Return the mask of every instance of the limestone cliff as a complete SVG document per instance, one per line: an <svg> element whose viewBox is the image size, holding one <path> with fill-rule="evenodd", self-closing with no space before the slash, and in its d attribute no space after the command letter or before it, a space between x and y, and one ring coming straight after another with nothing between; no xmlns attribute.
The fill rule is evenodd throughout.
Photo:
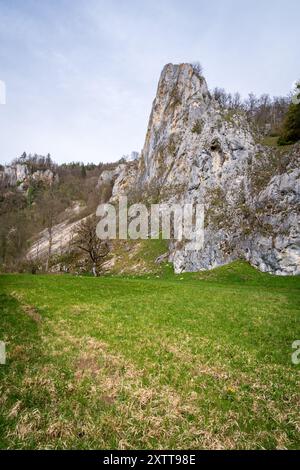
<svg viewBox="0 0 300 470"><path fill-rule="evenodd" d="M156 97L153 104L144 146L138 161L122 165L114 175L113 201L121 194L127 194L135 188L145 193L147 188L155 185L159 192L160 201L194 202L205 203L205 241L202 251L187 251L182 244L170 243L170 256L176 272L195 271L212 268L242 257L263 271L280 275L300 274L300 233L299 220L300 198L300 144L286 150L273 149L257 144L245 115L222 110L210 94L205 80L191 64L169 65L164 67L160 78Z"/></svg>

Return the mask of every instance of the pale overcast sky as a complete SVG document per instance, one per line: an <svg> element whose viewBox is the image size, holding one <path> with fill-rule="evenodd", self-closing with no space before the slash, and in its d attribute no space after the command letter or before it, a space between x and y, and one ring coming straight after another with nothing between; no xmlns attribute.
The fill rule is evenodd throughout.
<svg viewBox="0 0 300 470"><path fill-rule="evenodd" d="M172 63L201 61L209 88L218 86L247 95L250 91L260 94L266 91L272 95L286 95L292 84L300 75L300 0L156 0L0 0L0 79L6 83L6 105L0 105L0 163L8 162L24 151L43 154L50 153L57 162L72 161L113 161L134 150L140 151L143 145L147 124L161 69L168 61Z"/></svg>

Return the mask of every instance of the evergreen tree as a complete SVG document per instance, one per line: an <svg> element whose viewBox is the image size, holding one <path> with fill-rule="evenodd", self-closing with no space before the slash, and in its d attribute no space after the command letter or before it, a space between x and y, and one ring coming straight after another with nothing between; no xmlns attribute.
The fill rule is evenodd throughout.
<svg viewBox="0 0 300 470"><path fill-rule="evenodd" d="M297 100L294 100L290 105L285 118L281 134L278 140L278 145L285 145L292 144L300 140L300 102L297 103ZM300 96L300 83L298 83L296 87L296 97L299 98Z"/></svg>
<svg viewBox="0 0 300 470"><path fill-rule="evenodd" d="M81 177L84 178L86 177L86 170L84 164L82 164L81 167Z"/></svg>

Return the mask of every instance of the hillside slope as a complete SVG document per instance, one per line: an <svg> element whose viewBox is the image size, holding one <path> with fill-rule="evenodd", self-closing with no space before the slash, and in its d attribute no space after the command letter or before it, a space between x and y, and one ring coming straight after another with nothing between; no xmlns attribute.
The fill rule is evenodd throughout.
<svg viewBox="0 0 300 470"><path fill-rule="evenodd" d="M76 220L82 219L95 210L97 203L109 200L116 205L120 195L127 195L130 202L156 203L163 202L170 205L175 202L181 205L192 202L202 204L205 209L204 247L200 250L188 250L185 242L171 240L169 244L169 262L173 263L176 273L201 271L224 265L238 259L245 259L261 271L279 275L300 275L300 144L283 147L261 145L262 137L257 135L245 111L222 108L211 94L201 73L191 64L167 64L162 71L151 113L144 145L141 153L128 161L124 159L101 170L94 170L92 178L86 180L85 186L91 190L92 204ZM53 256L62 255L69 252L70 243L76 224L62 213L53 228L54 239ZM31 259L46 255L48 239L47 230L43 230L32 239L34 243L26 254ZM105 262L106 270L121 265L124 273L124 262L116 263L121 245L115 242L111 244L112 252ZM148 262L132 265L126 253L135 247L135 242L123 246L123 260L128 259L128 273L136 266L145 266ZM107 197L103 199L103 192Z"/></svg>

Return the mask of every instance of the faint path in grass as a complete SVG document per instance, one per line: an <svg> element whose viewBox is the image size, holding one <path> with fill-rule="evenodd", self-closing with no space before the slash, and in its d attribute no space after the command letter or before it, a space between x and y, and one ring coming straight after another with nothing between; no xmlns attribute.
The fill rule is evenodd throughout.
<svg viewBox="0 0 300 470"><path fill-rule="evenodd" d="M257 273L245 265L212 274L201 273L192 275L140 278L108 277L96 279L65 276L0 276L1 304L5 309L3 334L8 335L13 348L22 347L24 339L33 342L29 362L21 355L15 357L3 376L6 391L1 429L2 447L33 448L290 448L299 447L299 369L291 364L291 342L299 336L299 279L289 278L279 279ZM33 306L43 320L37 323L24 312L24 305ZM22 299L23 309L16 299Z"/></svg>

